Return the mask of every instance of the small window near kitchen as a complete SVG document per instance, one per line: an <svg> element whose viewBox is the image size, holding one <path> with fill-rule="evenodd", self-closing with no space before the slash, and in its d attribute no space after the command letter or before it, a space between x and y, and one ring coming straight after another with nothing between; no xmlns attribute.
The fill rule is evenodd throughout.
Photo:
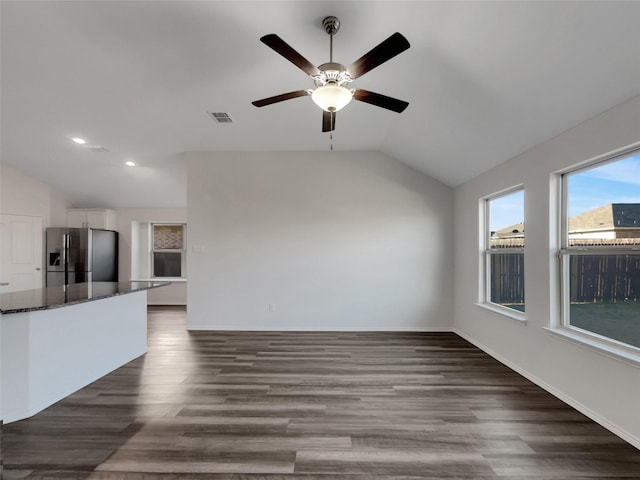
<svg viewBox="0 0 640 480"><path fill-rule="evenodd" d="M151 265L153 277L165 277L180 278L185 276L185 224L152 224L152 254Z"/></svg>

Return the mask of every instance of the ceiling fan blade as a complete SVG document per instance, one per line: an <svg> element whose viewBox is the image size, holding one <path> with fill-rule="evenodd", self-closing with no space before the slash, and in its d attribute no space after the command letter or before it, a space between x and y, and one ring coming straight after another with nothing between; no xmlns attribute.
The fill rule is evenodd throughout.
<svg viewBox="0 0 640 480"><path fill-rule="evenodd" d="M366 90L358 89L353 96L354 99L363 102L399 113L403 112L409 104L408 102L397 99Z"/></svg>
<svg viewBox="0 0 640 480"><path fill-rule="evenodd" d="M291 99L304 96L309 95L308 90L299 90L278 95L271 97L266 98L252 102L253 105L257 107L261 107Z"/></svg>
<svg viewBox="0 0 640 480"><path fill-rule="evenodd" d="M406 50L410 47L408 40L401 34L396 32L353 63L347 68L354 79L359 77Z"/></svg>
<svg viewBox="0 0 640 480"><path fill-rule="evenodd" d="M335 130L336 112L331 112L323 111L322 126L322 132L329 132Z"/></svg>
<svg viewBox="0 0 640 480"><path fill-rule="evenodd" d="M263 36L260 40L265 44L291 62L310 76L318 75L320 72L317 67L312 64L305 58L278 36L275 34L270 34Z"/></svg>

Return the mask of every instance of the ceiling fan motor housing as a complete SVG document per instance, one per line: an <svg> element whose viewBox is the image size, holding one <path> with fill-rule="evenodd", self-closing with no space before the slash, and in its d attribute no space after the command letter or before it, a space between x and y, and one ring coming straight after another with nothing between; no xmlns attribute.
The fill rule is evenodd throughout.
<svg viewBox="0 0 640 480"><path fill-rule="evenodd" d="M312 77L317 87L323 86L329 84L345 87L353 80L350 73L344 65L334 62L329 62L319 66L320 74Z"/></svg>

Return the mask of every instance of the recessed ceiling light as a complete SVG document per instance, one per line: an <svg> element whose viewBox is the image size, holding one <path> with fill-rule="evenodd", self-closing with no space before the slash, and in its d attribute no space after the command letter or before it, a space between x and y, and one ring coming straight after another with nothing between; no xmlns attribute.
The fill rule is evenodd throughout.
<svg viewBox="0 0 640 480"><path fill-rule="evenodd" d="M136 163L132 161L126 161L125 164L130 167L136 166Z"/></svg>
<svg viewBox="0 0 640 480"><path fill-rule="evenodd" d="M72 138L72 141L78 144L84 145L86 142L87 141L79 137L76 137Z"/></svg>

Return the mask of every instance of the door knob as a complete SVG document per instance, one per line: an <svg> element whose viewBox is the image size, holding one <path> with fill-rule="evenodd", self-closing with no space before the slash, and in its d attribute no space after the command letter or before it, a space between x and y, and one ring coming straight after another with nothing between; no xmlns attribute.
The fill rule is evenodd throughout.
<svg viewBox="0 0 640 480"><path fill-rule="evenodd" d="M0 282L0 286L8 286L11 284L8 282Z"/></svg>
<svg viewBox="0 0 640 480"><path fill-rule="evenodd" d="M39 267L34 268L38 271L41 271L41 268Z"/></svg>

